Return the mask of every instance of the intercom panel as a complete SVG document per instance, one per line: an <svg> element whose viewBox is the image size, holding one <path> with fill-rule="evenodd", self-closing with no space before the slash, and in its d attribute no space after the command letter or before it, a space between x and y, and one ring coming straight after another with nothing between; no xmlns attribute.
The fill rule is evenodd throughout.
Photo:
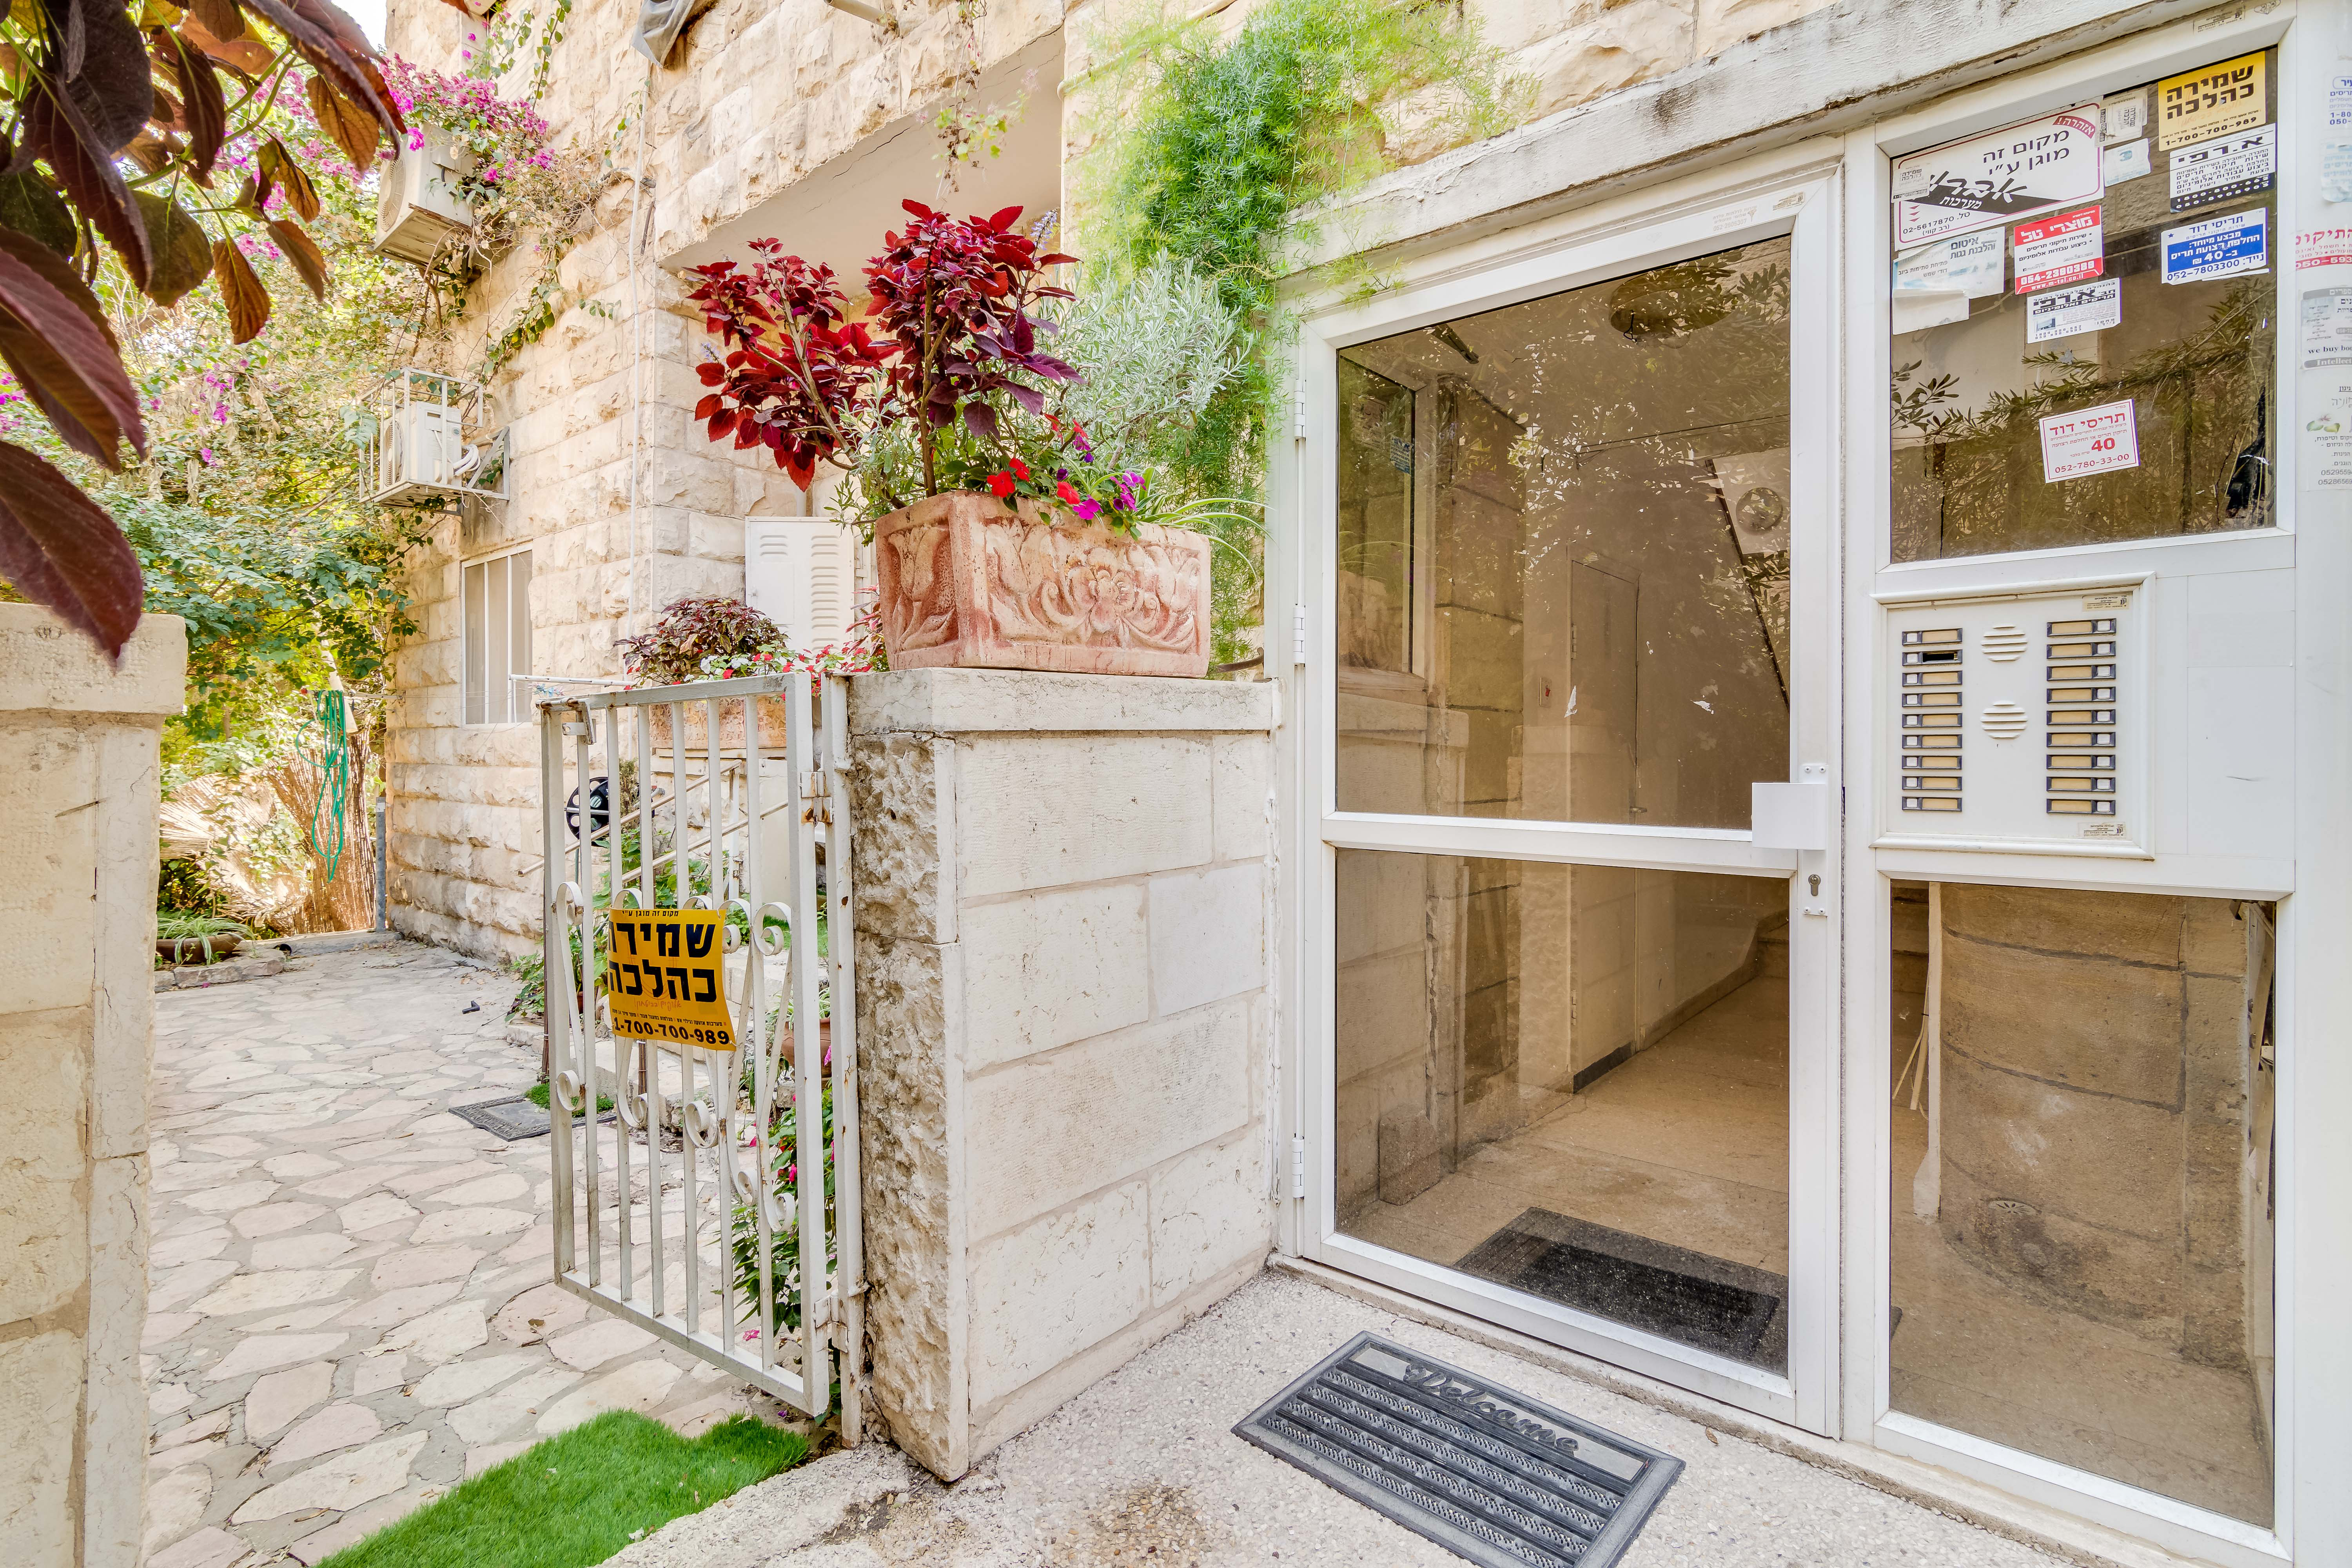
<svg viewBox="0 0 2352 1568"><path fill-rule="evenodd" d="M2147 584L2023 590L1891 604L1885 624L1884 686L1889 705L1880 770L1884 797L1882 846L2149 857Z"/></svg>

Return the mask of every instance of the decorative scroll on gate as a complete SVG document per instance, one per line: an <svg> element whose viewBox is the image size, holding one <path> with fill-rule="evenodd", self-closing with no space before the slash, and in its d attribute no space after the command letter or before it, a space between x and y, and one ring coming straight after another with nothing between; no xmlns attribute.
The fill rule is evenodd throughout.
<svg viewBox="0 0 2352 1568"><path fill-rule="evenodd" d="M861 1424L862 1279L846 764L846 689L840 678L786 675L562 699L541 706L542 798L547 847L545 915L555 1274L559 1284L814 1415L826 1414L838 1379L845 1441L856 1443Z"/></svg>

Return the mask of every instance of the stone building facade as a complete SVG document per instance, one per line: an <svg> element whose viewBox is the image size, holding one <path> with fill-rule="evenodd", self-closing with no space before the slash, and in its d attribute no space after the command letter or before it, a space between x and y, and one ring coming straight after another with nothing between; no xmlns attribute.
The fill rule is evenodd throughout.
<svg viewBox="0 0 2352 1568"><path fill-rule="evenodd" d="M1064 79L1082 70L1103 1L997 0L967 23L953 4L903 5L890 32L815 0L719 0L691 25L664 67L654 67L627 42L638 9L627 0L586 0L573 7L541 111L557 141L606 151L611 172L587 233L564 258L559 318L493 379L488 423L509 430L511 499L440 520L408 567L418 634L398 651L390 757L389 889L396 927L483 954L516 955L537 940L536 737L527 724L464 721L461 582L463 563L529 549L531 672L565 678L609 675L619 668L612 645L677 596L743 591L742 519L801 514L805 500L775 468L692 435L688 416L702 392L691 371L705 334L682 300L677 268L738 253L746 239L772 235L851 277L907 196L986 210L1018 200L1039 215L1063 204ZM1491 0L1473 6L1511 71L1532 83L1528 116L1538 121L1679 70L1818 8L1824 0L1583 0L1564 6ZM960 76L977 69L983 102L1026 95L1027 110L996 163L943 194L929 119ZM386 47L432 68L458 69L476 23L437 0L394 0ZM477 361L482 323L499 321L532 277L528 255L493 267L448 354L452 367ZM1445 150L1405 105L1391 150L1408 166ZM1246 4L1213 6L1223 26L1239 26ZM509 97L527 89L527 63L500 84Z"/></svg>
<svg viewBox="0 0 2352 1568"><path fill-rule="evenodd" d="M1249 1264L1263 1195L1276 1252L1605 1363L2079 1556L2125 1561L2155 1546L2231 1568L2342 1561L2352 1551L2344 1226L2352 1208L2352 1058L2334 1037L2352 1009L2352 840L2339 791L2352 735L2341 645L2352 413L2352 245L2345 216L2352 8L2345 0L1472 0L1527 93L1525 123L1474 145L1447 145L1423 104L1387 113L1391 171L1335 203L1286 287L1297 418L1270 455L1266 603L1273 831L1247 1120L1071 1172L929 1253L920 1163L871 1247L947 1286L877 1304L877 1333L961 1344L937 1384L877 1390L948 1474ZM535 731L467 714L467 573L519 594L534 678L609 678L615 643L681 594L743 590L745 520L802 513L796 489L691 430L701 340L679 274L765 236L851 275L908 195L969 211L1063 209L1103 5L894 5L888 28L816 0L718 0L658 67L628 48L635 5L581 0L540 110L611 169L549 331L494 378L488 420L510 432L512 500L444 521L412 575L424 631L400 651L389 770L394 923L481 953L530 950L540 910ZM1169 880L1244 875L1219 823L1201 857L1004 881L983 896L858 917L901 1009L875 1068L955 1158L949 1086L985 1094L1158 1037L1168 999L1105 1018L1079 1006L1046 1046L995 1052L1025 1014L975 1017L990 921L1098 905L1086 931L1129 933ZM2108 236L2073 323L2034 317L2045 236L1940 250L1937 237L1988 231L1921 159L1989 158L2013 130L2040 150L2084 138L2074 200ZM900 758L915 818L943 745L968 763L1018 731L1042 754L1067 750L1018 714L980 725L874 723L856 744ZM1207 1272L1163 1300L1156 1215L1197 1162L1234 1215ZM948 93L972 80L982 101L1027 103L1000 158L943 191L931 121ZM2084 450L2107 491L2053 459L2053 387L2106 387L2147 441ZM1120 1291L1067 1302L1029 1347L986 1338L1098 1249ZM468 24L438 0L397 0L390 45L426 66L456 61ZM529 274L513 257L483 281L479 321L499 321ZM1341 554L1393 523L1393 582ZM1473 447L1507 455L1509 484L1456 484ZM1908 738L1939 730L1968 766L1915 768ZM1466 549L1476 489L1493 548Z"/></svg>

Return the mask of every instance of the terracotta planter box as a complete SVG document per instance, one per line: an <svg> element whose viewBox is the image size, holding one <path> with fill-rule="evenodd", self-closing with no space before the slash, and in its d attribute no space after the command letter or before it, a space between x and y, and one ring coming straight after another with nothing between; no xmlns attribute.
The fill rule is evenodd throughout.
<svg viewBox="0 0 2352 1568"><path fill-rule="evenodd" d="M688 756L707 755L709 743L707 700L692 697L698 686L691 683L659 689L676 693L683 705L682 722ZM763 749L785 748L789 728L785 699L780 695L754 699L759 714L759 744ZM741 698L721 699L719 748L722 752L740 752L746 748L744 706ZM669 706L659 704L640 709L646 718L653 749L663 757L670 754L675 742Z"/></svg>
<svg viewBox="0 0 2352 1568"><path fill-rule="evenodd" d="M882 627L892 669L950 666L1125 675L1202 677L1209 663L1211 542L1203 534L1146 525L1133 536L1072 521L1057 507L1045 513L1025 500L1017 513L992 496L960 493L933 497L881 519L874 525Z"/></svg>

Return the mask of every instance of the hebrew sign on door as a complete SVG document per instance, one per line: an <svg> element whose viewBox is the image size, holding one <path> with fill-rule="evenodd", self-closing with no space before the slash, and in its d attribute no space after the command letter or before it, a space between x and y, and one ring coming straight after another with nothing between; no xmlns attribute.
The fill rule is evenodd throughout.
<svg viewBox="0 0 2352 1568"><path fill-rule="evenodd" d="M715 1050L732 1050L736 1045L724 994L724 915L711 910L664 909L646 910L613 910L604 983L614 1034Z"/></svg>

